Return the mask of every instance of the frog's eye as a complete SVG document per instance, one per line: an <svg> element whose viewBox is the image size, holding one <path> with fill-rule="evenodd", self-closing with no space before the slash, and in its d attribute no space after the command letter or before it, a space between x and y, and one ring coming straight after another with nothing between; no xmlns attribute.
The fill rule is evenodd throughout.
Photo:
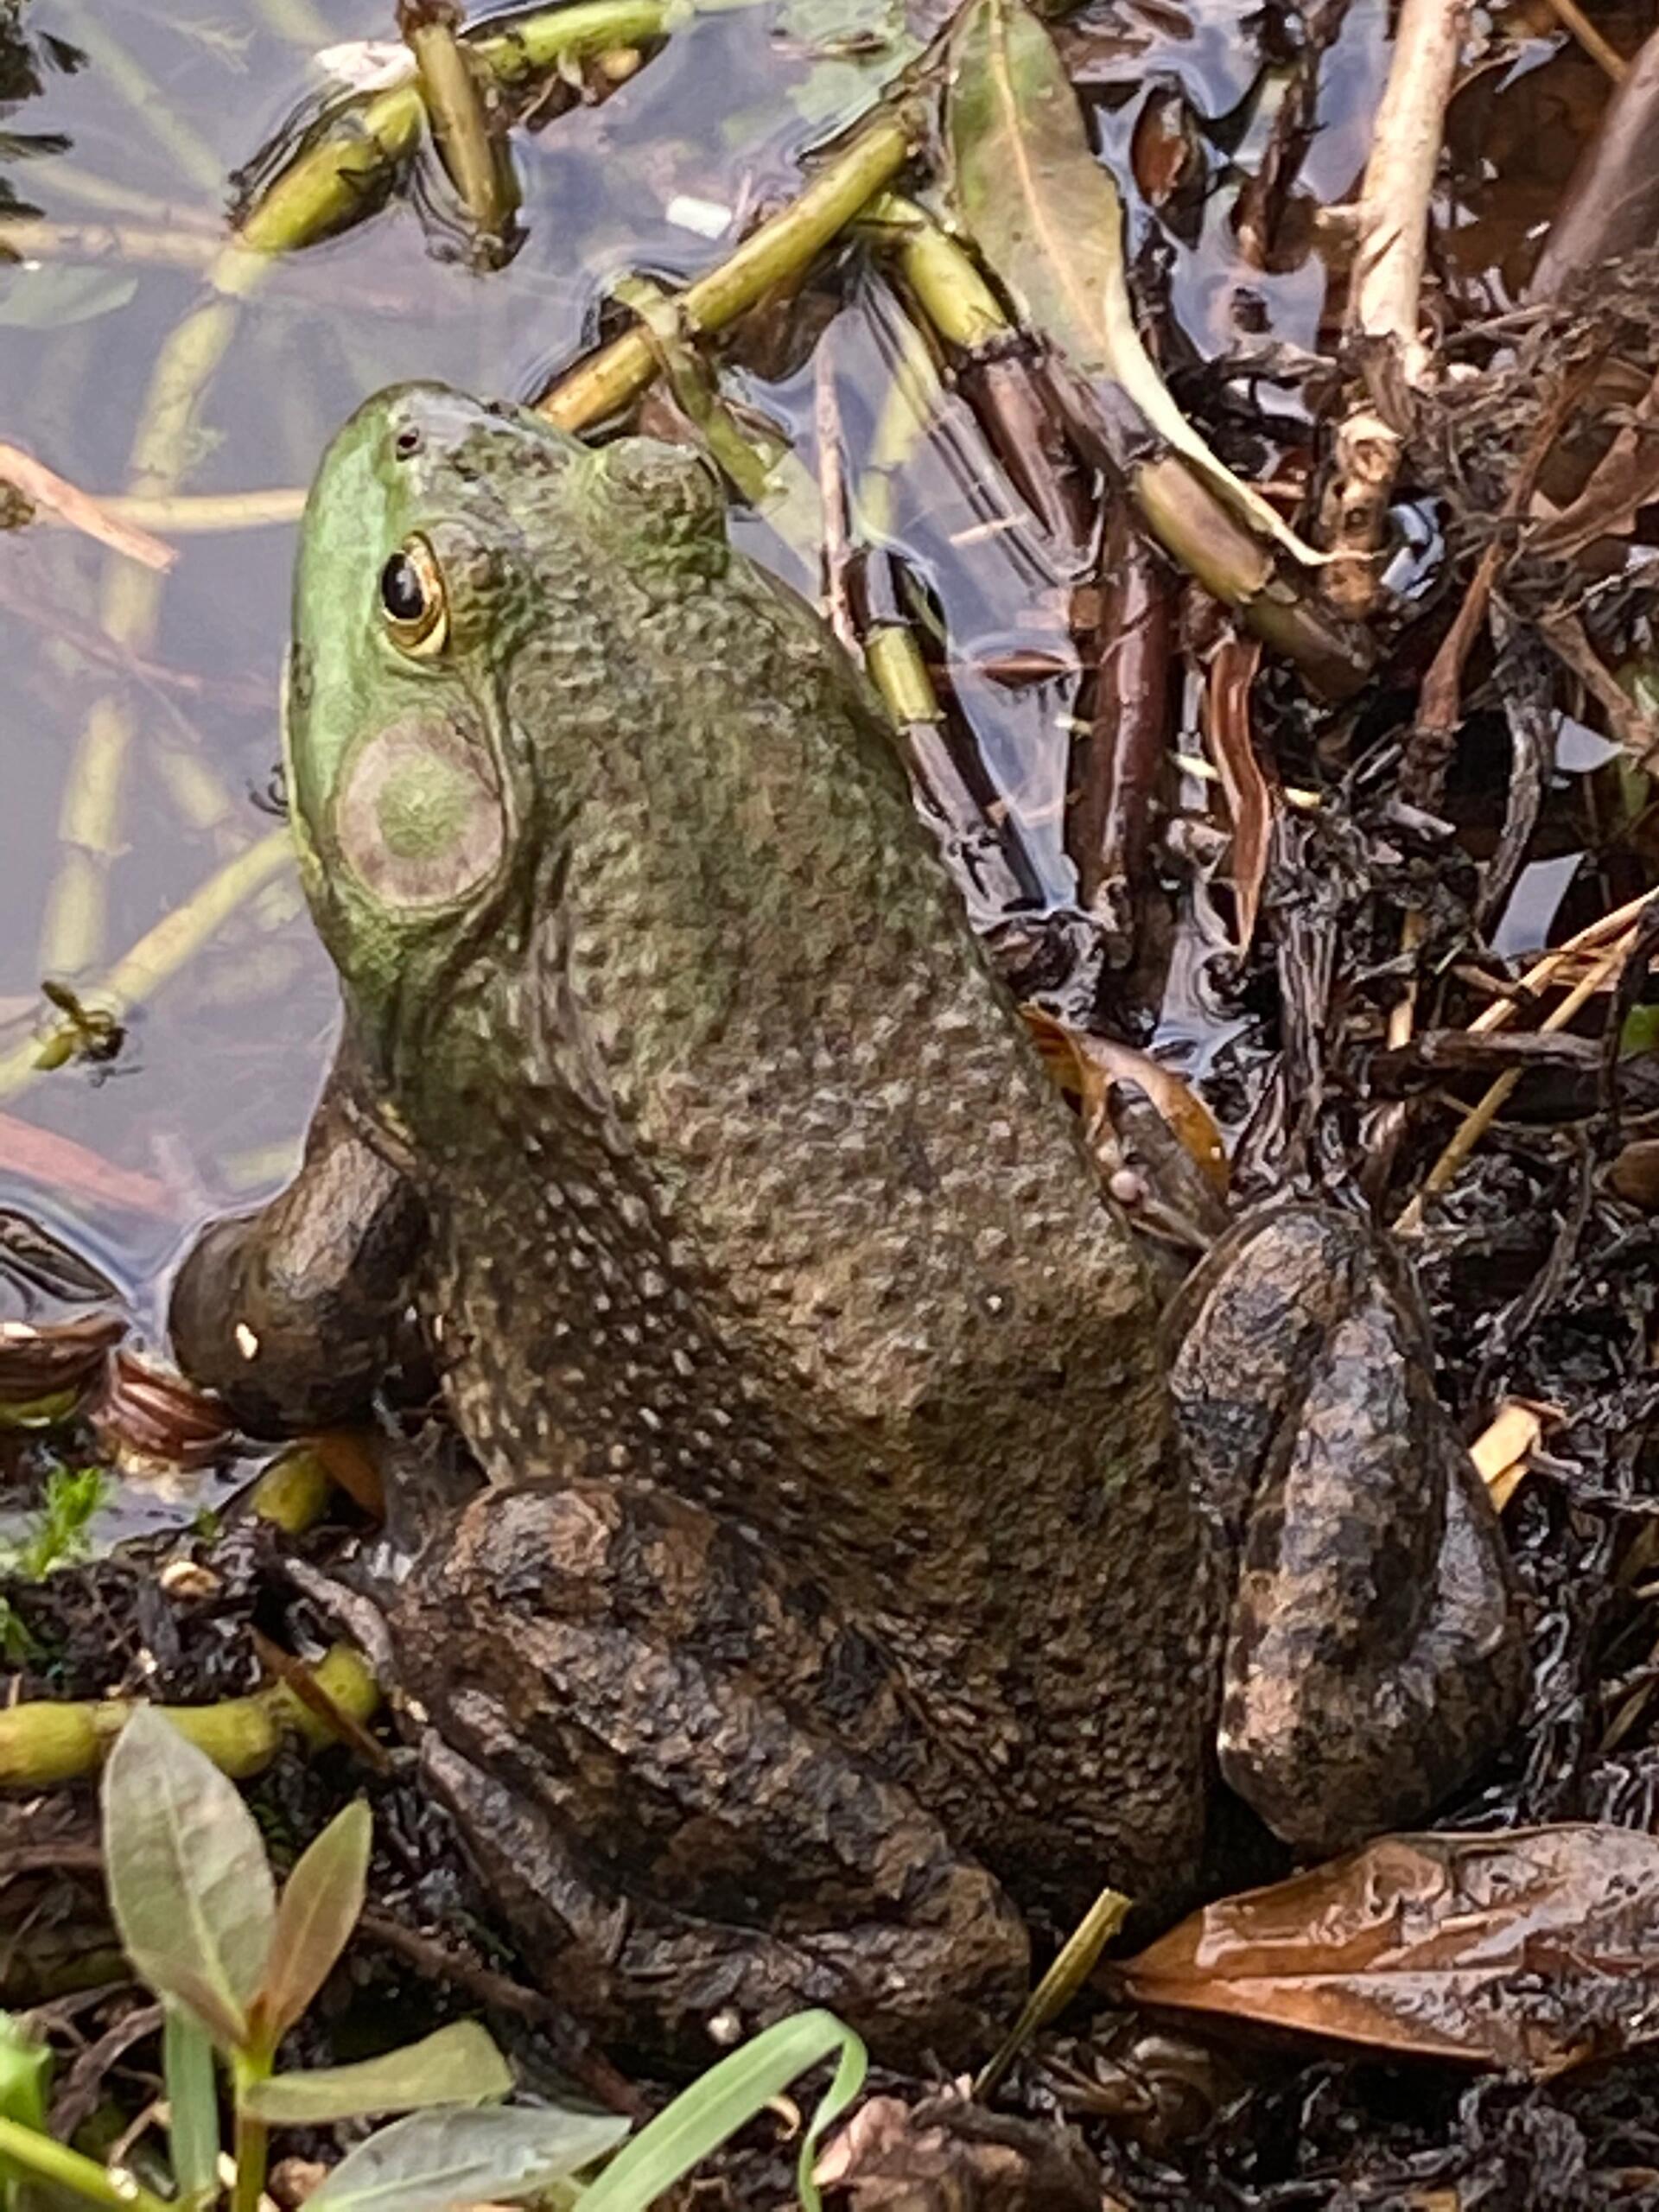
<svg viewBox="0 0 1659 2212"><path fill-rule="evenodd" d="M402 652L416 658L432 658L441 652L447 641L449 627L448 599L437 559L429 542L419 535L411 537L385 563L378 582L379 607L387 633Z"/></svg>

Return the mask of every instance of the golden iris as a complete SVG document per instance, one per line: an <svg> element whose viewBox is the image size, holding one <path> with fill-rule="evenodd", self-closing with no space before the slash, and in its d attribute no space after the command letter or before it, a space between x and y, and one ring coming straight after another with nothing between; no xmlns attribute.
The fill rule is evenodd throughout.
<svg viewBox="0 0 1659 2212"><path fill-rule="evenodd" d="M412 536L385 562L379 578L379 603L387 633L402 652L417 658L431 658L442 651L448 634L448 607L442 576L435 552L425 537Z"/></svg>

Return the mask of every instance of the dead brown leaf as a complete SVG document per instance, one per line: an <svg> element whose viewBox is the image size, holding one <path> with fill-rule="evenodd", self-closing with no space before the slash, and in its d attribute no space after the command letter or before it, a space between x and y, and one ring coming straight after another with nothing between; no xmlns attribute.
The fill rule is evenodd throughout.
<svg viewBox="0 0 1659 2212"><path fill-rule="evenodd" d="M227 1453L235 1434L221 1402L173 1370L118 1348L108 1369L105 1385L89 1416L101 1443L120 1465L137 1472L160 1466L192 1470L211 1465Z"/></svg>
<svg viewBox="0 0 1659 2212"><path fill-rule="evenodd" d="M1573 556L1604 537L1630 537L1635 527L1638 512L1659 496L1659 378L1656 378L1572 503L1531 531L1525 543L1529 553L1566 558Z"/></svg>
<svg viewBox="0 0 1659 2212"><path fill-rule="evenodd" d="M1109 1178L1119 1164L1109 1109L1111 1091L1116 1084L1134 1084L1145 1093L1218 1198L1227 1195L1230 1169L1221 1131L1206 1105L1177 1072L1139 1049L1062 1022L1033 1004L1020 1008L1048 1071L1063 1092L1076 1102L1103 1175Z"/></svg>
<svg viewBox="0 0 1659 2212"><path fill-rule="evenodd" d="M1205 1907L1117 1970L1128 1993L1141 2003L1227 2014L1384 2049L1514 2068L1543 2077L1659 2037L1659 1836L1585 1823L1493 1834L1397 1834L1281 1883Z"/></svg>
<svg viewBox="0 0 1659 2212"><path fill-rule="evenodd" d="M913 2105L895 2095L868 2099L826 2147L815 2172L818 2184L846 2192L856 2212L1101 2212L1103 2200L1098 2173L1081 2141L1071 2130L988 2111L950 2090Z"/></svg>
<svg viewBox="0 0 1659 2212"><path fill-rule="evenodd" d="M1251 736L1250 691L1261 656L1260 642L1234 638L1224 641L1211 659L1205 698L1205 735L1222 779L1232 828L1230 873L1236 910L1238 953L1246 954L1253 940L1276 810L1274 793L1256 757Z"/></svg>

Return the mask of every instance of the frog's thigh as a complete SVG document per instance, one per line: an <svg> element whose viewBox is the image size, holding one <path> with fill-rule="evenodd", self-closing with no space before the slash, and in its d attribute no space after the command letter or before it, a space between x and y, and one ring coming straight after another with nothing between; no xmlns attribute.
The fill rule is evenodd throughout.
<svg viewBox="0 0 1659 2212"><path fill-rule="evenodd" d="M1516 1723L1527 1675L1502 1537L1473 1465L1435 1400L1414 1319L1372 1272L1308 1366L1299 1414L1289 1410L1248 1526L1224 1669L1219 1760L1227 1781L1285 1840L1325 1853L1422 1817L1490 1758Z"/></svg>
<svg viewBox="0 0 1659 2212"><path fill-rule="evenodd" d="M539 1908L601 2004L677 2045L696 2039L710 2014L734 2010L747 2030L810 2004L830 2005L892 2053L981 2047L1019 2003L1027 1964L1025 1929L993 1876L957 1850L903 1777L926 1775L930 1754L880 1684L863 1677L867 1649L825 1603L710 1516L641 1485L576 1483L492 1493L468 1509L453 1557L467 1561L465 1602L479 1635L448 1633L442 1571L415 1635L443 1638L453 1665L442 1744L428 1738L428 1770L465 1820L492 1885L499 1884L521 1924Z"/></svg>

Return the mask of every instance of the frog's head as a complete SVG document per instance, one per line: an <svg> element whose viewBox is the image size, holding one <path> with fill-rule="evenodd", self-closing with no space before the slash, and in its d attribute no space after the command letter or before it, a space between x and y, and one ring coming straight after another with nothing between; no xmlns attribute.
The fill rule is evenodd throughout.
<svg viewBox="0 0 1659 2212"><path fill-rule="evenodd" d="M588 752L619 712L617 594L670 595L728 560L723 501L711 472L694 455L632 438L591 450L522 408L483 404L434 384L387 390L362 406L328 448L308 502L300 550L284 717L289 798L307 896L367 1041L389 1042L404 1013L431 1003L452 963L487 934L504 951L534 916L540 874ZM513 669L532 641L550 676L531 730L513 715Z"/></svg>

